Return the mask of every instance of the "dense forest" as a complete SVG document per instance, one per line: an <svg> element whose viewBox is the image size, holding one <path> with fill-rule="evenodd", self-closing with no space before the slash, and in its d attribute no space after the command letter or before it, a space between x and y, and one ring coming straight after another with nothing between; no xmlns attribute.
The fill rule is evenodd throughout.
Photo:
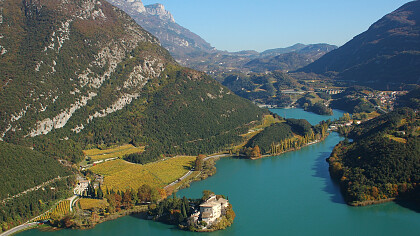
<svg viewBox="0 0 420 236"><path fill-rule="evenodd" d="M138 163L147 163L158 159L164 156L209 154L225 150L231 145L240 143L244 140L239 135L245 133L253 125L261 120L266 111L260 109L249 101L235 95L228 89L202 73L174 65L165 70L160 77L149 80L138 99L128 105L119 113L112 113L105 117L95 119L79 133L73 132L70 128L79 122L84 113L88 114L89 108L81 108L69 121L70 126L54 130L47 134L25 139L18 141L22 145L30 146L48 156L59 157L77 164L83 157L82 149L119 144L130 143L137 146L146 146L145 153L131 154L126 160Z"/></svg>
<svg viewBox="0 0 420 236"><path fill-rule="evenodd" d="M419 110L420 108L420 86L416 86L418 87L412 90L408 93L402 96L398 97L396 101L396 105L399 107L408 107L410 108Z"/></svg>
<svg viewBox="0 0 420 236"><path fill-rule="evenodd" d="M333 113L332 109L328 107L328 106L324 104L324 101L327 100L331 99L330 95L329 95L324 92L320 92L316 93L308 93L304 96L296 101L297 105L298 104L306 111L312 112L316 114L323 115L332 115Z"/></svg>
<svg viewBox="0 0 420 236"><path fill-rule="evenodd" d="M299 148L310 142L324 138L327 134L328 124L323 122L313 127L307 120L301 119L287 119L283 122L275 123L266 128L249 140L242 151L242 154L249 158L254 158L261 157L261 155L273 155L282 153L282 152Z"/></svg>
<svg viewBox="0 0 420 236"><path fill-rule="evenodd" d="M145 163L159 159L164 155L171 156L180 154L191 155L208 154L224 150L231 145L243 141L239 135L246 132L254 121L262 120L265 111L253 105L248 101L233 94L226 88L221 86L215 81L208 77L201 78L202 73L176 67L172 69L167 69L161 77L160 88L147 87L141 97L125 108L123 114L111 114L106 117L97 119L80 133L74 136L76 140L84 146L117 143L131 143L135 145L147 145L144 153L129 155L128 160L138 163Z"/></svg>
<svg viewBox="0 0 420 236"><path fill-rule="evenodd" d="M261 121L265 112L250 102L235 95L228 89L204 73L179 66L166 49L162 47L157 39L138 25L127 15L104 1L93 2L94 7L84 9L91 1L67 1L58 7L44 2L19 2L6 0L11 9L3 14L4 23L16 28L16 32L2 31L9 52L0 59L0 71L9 79L0 81L2 86L0 105L0 138L7 142L29 147L44 154L77 163L84 158L81 150L101 146L107 146L131 143L137 146L146 146L146 152L129 159L134 162L149 162L165 156L181 154L194 155L217 152L243 140L239 135L247 130L253 123ZM102 10L107 21L103 24L102 19L78 15L61 9L80 9L75 12ZM67 39L59 45L53 43L62 37ZM62 27L66 28L65 36L56 34L62 31ZM64 27L61 22L69 22Z"/></svg>
<svg viewBox="0 0 420 236"><path fill-rule="evenodd" d="M330 157L327 159L330 165L330 172L333 177L339 181L342 190L347 202L354 205L361 205L379 200L391 198L420 200L420 134L419 130L420 124L419 115L409 108L403 108L380 116L355 127L349 134L354 142L344 141L339 143L334 149Z"/></svg>
<svg viewBox="0 0 420 236"><path fill-rule="evenodd" d="M28 192L16 198L5 200L0 202L0 231L5 231L23 223L41 214L50 209L59 201L70 196L75 182L74 178L72 176L67 178L63 178L36 190Z"/></svg>
<svg viewBox="0 0 420 236"><path fill-rule="evenodd" d="M0 167L0 175L2 179L0 182L0 200L17 194L23 191L53 179L59 176L63 177L71 175L73 173L64 167L56 160L50 157L44 155L36 151L31 150L27 148L16 145L3 142L0 141Z"/></svg>
<svg viewBox="0 0 420 236"><path fill-rule="evenodd" d="M45 211L57 200L68 196L68 190L74 183L71 171L63 166L56 160L50 157L24 147L0 141L0 174L1 178L0 185L0 226L5 230ZM49 182L42 187L36 190L29 191L14 198L10 198L45 182Z"/></svg>
<svg viewBox="0 0 420 236"><path fill-rule="evenodd" d="M365 98L372 94L373 94L373 90L369 88L361 86L353 86L348 88L343 92L332 96L333 99L330 104L330 108L338 109L352 113L360 113L364 112L369 113L375 111L375 105L378 105L376 100L373 98Z"/></svg>

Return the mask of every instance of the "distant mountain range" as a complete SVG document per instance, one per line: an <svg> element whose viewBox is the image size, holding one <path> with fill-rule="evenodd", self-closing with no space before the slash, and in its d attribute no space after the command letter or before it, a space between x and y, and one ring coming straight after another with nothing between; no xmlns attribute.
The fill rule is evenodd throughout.
<svg viewBox="0 0 420 236"><path fill-rule="evenodd" d="M170 12L166 11L162 4L156 4L144 6L141 0L109 0L110 3L126 12L141 26L158 38L162 44L181 65L187 66L192 68L210 73L238 71L244 72L248 71L257 72L262 72L276 70L281 70L285 71L298 69L314 61L326 53L336 48L336 46L325 44L316 44L310 45L298 44L285 48L270 49L261 53L251 50L236 52L230 52L218 50L213 47L202 38L176 23Z"/></svg>
<svg viewBox="0 0 420 236"><path fill-rule="evenodd" d="M318 59L322 56L338 47L332 45L326 44L314 44L308 45L300 44L296 44L290 47L267 50L259 54L258 58L250 60L249 62L245 63L244 68L248 68L250 71L257 72L262 72L279 70L286 71L293 71L305 66L313 62Z"/></svg>
<svg viewBox="0 0 420 236"><path fill-rule="evenodd" d="M302 72L312 72L331 76L337 80L343 80L382 89L393 88L397 88L405 84L420 84L420 1L416 0L408 3L374 23L368 30L355 37L350 41L336 50L330 52L311 64L301 69Z"/></svg>

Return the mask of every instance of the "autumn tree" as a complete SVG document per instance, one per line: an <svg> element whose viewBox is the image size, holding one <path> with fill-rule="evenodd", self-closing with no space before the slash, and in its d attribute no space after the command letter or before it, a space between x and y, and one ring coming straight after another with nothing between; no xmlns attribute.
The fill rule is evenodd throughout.
<svg viewBox="0 0 420 236"><path fill-rule="evenodd" d="M151 201L151 197L152 189L149 185L145 184L144 184L138 189L138 193L137 193L139 201L142 202L149 202Z"/></svg>
<svg viewBox="0 0 420 236"><path fill-rule="evenodd" d="M132 207L132 200L131 191L127 189L125 193L124 194L122 201L122 206L126 209L128 209Z"/></svg>
<svg viewBox="0 0 420 236"><path fill-rule="evenodd" d="M197 156L195 162L195 169L199 171L201 171L203 166L205 156L201 154Z"/></svg>
<svg viewBox="0 0 420 236"><path fill-rule="evenodd" d="M150 201L153 203L157 203L161 198L161 194L158 188L152 188L151 191L150 197Z"/></svg>
<svg viewBox="0 0 420 236"><path fill-rule="evenodd" d="M205 190L201 193L203 194L202 199L204 201L206 201L210 196L214 194L215 193L209 190Z"/></svg>

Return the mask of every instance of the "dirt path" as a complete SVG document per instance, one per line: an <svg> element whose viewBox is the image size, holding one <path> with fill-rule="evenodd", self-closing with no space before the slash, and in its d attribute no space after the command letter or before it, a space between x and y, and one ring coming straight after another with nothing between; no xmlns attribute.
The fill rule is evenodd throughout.
<svg viewBox="0 0 420 236"><path fill-rule="evenodd" d="M26 190L13 196L6 198L2 200L2 203L4 203L9 200L15 198L19 197L29 192L35 191L43 187L44 187L49 184L58 180L63 179L70 177L70 176L61 177L59 176L55 178L45 182L39 185L32 188Z"/></svg>

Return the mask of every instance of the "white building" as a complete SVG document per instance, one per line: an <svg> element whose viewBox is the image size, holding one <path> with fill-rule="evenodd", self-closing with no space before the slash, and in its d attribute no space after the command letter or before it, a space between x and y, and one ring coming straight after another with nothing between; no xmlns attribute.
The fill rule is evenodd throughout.
<svg viewBox="0 0 420 236"><path fill-rule="evenodd" d="M229 205L228 200L221 198L217 199L216 196L217 195L213 195L209 197L210 198L200 205L200 212L201 220L205 222L209 225L210 225L216 221L223 214L224 214L226 209Z"/></svg>

